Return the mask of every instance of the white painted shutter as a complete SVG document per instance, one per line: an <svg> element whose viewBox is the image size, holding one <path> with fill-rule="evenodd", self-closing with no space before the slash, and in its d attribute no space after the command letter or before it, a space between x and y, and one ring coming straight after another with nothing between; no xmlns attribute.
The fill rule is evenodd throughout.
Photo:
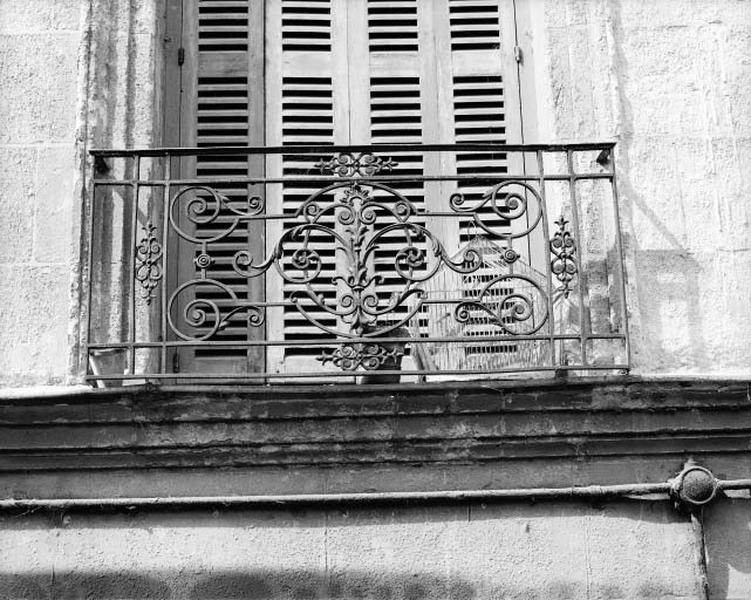
<svg viewBox="0 0 751 600"><path fill-rule="evenodd" d="M199 0L196 144L201 145L265 144L270 146L308 144L520 142L516 65L513 61L513 0ZM419 176L484 171L490 177L509 171L507 156L462 152L455 156L389 152L399 163L395 173ZM272 273L266 279L265 300L281 304L267 309L267 339L319 339L322 344L333 337L307 321L293 306L281 306L295 288ZM261 164L231 156L218 161L200 161L196 166L198 175L214 176L264 172L269 177L309 173L319 157L271 155ZM244 363L263 364L272 372L320 370L319 347L270 347L264 357L255 353L251 361L240 351L203 351L240 369ZM289 214L289 220L267 222L265 236L267 254L285 229L299 223L291 215L315 189L308 184L290 183L266 186L267 212ZM420 182L399 186L420 211L430 202L430 210L448 210L448 198L457 187L454 182ZM383 299L401 284L392 276L394 258L403 241L396 235L375 255L372 267L387 276ZM478 234L467 219L451 222L435 219L431 224L452 248ZM247 293L249 282L237 277L218 261L214 271L240 293ZM242 318L220 334L228 339L247 339L248 330ZM227 242L226 257L248 246L247 229ZM258 56L262 56L263 81L252 83L248 72L258 73ZM332 282L320 289L328 300L335 301L336 288ZM475 185L461 190L472 200L486 188ZM338 325L332 317L320 311L312 314L328 326ZM242 197L244 190L226 189L230 199ZM320 252L330 259L335 249L323 245ZM265 28L262 51L257 37ZM322 276L335 276L333 268Z"/></svg>
<svg viewBox="0 0 751 600"><path fill-rule="evenodd" d="M263 143L264 100L263 95L263 4L246 0L199 0L195 2L183 2L183 43L185 62L182 74L183 95L181 143L188 146L217 147L258 145ZM257 239L264 234L257 224L244 223L219 242L209 243L208 250L214 260L206 275L230 287L239 301L263 300L263 280L248 280L236 274L230 265L234 255L240 248L258 254ZM237 372L264 370L264 353L258 349L203 347L180 352L181 371L209 372ZM214 179L263 175L263 160L245 155L229 155L218 157L201 156L182 159L181 176ZM248 327L246 315L238 312L212 339L217 341L241 343L266 337L263 329ZM197 238L210 238L226 230L235 218L230 209L222 207L217 218L209 224L192 224L182 219ZM260 191L245 185L210 184L227 198L229 206L239 211L247 210L247 197ZM180 282L195 278L199 273L193 261L200 252L200 246L180 241L181 265ZM183 303L192 298L213 301L226 312L235 303L216 287L198 286L193 294L182 299ZM193 335L201 335L215 324L213 316L209 311L205 325L190 329ZM209 195L200 193L196 195L212 202Z"/></svg>
<svg viewBox="0 0 751 600"><path fill-rule="evenodd" d="M518 103L517 67L513 59L513 11L512 3L501 0L448 0L452 73L451 73L453 135L456 143L486 142L521 143L520 118ZM487 185L459 187L469 202L474 203L493 181L492 176L510 172L509 158L504 154L457 152L456 169L457 174L488 173ZM486 233L478 230L470 220L463 220L459 226L463 243L474 237L486 237ZM509 224L495 215L489 206L483 214L483 219L492 229L508 230Z"/></svg>
<svg viewBox="0 0 751 600"><path fill-rule="evenodd" d="M502 0L448 0L451 59L452 120L454 143L521 143L521 122L518 101L518 73L514 58L513 4ZM459 184L456 189L462 193L467 203L473 205L481 201L485 192L498 181L493 177L511 172L523 172L519 155L509 156L505 153L479 152L456 152L456 174L487 175L487 179L478 179L473 185ZM483 364L483 356L491 352L499 362L501 355L513 356L519 349L516 344L494 344L464 344L463 351L466 364ZM477 226L472 219L459 219L459 237L461 245L487 239L504 247L507 243ZM498 273L495 267L487 266L464 278L462 297L469 299L475 298L483 282L492 280ZM475 311L462 331L468 337L497 335L497 329L482 312ZM509 233L520 224L501 218L489 204L479 211L482 222L494 232ZM492 303L494 298L513 293L511 287L501 289L496 287L486 301ZM503 207L503 195L498 196L499 206ZM515 248L518 252L526 254L517 244Z"/></svg>
<svg viewBox="0 0 751 600"><path fill-rule="evenodd" d="M346 80L337 75L332 33L335 28L332 0L268 0L267 5L267 32L266 65L268 114L266 124L266 142L268 146L346 143L346 123L335 117L341 100L339 90L346 87ZM296 308L288 303L291 294L304 286L283 281L276 273L270 272L268 279L268 301L287 304L283 307L270 308L268 312L269 338L287 341L315 339L323 343L333 337L308 321ZM271 253L282 232L301 223L293 214L317 188L309 183L290 182L267 187L268 212L289 215L288 220L267 222L267 253ZM318 371L321 367L314 357L322 352L320 346L273 346L268 349L269 371L281 373L293 371ZM268 175L272 177L302 175L314 172L317 155L270 155L267 160ZM309 239L329 266L320 275L321 284L315 289L329 302L336 302L336 289L331 279L335 274L331 266L334 256L333 241L317 233ZM307 305L313 317L326 326L336 326L336 320L324 311ZM283 260L284 271L296 277L302 274L292 270L290 252L301 245L287 243ZM329 219L325 224L334 225Z"/></svg>

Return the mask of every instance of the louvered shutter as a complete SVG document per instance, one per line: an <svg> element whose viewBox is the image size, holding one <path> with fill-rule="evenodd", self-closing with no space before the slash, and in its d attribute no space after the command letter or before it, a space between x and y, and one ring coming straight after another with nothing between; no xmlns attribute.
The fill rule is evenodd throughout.
<svg viewBox="0 0 751 600"><path fill-rule="evenodd" d="M397 142L440 143L469 143L476 142L521 143L517 66L514 59L514 6L509 0L363 0L351 6L367 6L367 32L357 27L365 22L356 12L350 26L350 40L367 40L367 56L362 48L350 52L359 59L353 71L351 88L368 85L370 108L368 133L353 126L351 141L376 144ZM517 169L520 165L511 165L508 156L500 153L459 151L455 154L397 155L399 174L427 175L487 175L487 179L476 181L476 185L460 185L449 181L415 183L405 191L418 210L450 211L448 201L453 192L461 191L469 203L479 202L483 193L497 181L492 178ZM426 223L430 231L436 233L452 254L473 239L489 235L467 218L435 218ZM396 290L404 284L397 279L391 282L396 254L405 241L395 234L392 242L377 253L375 267ZM511 223L498 217L489 206L483 215L484 221L497 231L510 231ZM364 104L363 93L350 93L359 103L349 109L354 113ZM478 291L467 286L468 298ZM362 122L361 118L351 117L353 123Z"/></svg>
<svg viewBox="0 0 751 600"><path fill-rule="evenodd" d="M263 87L264 51L263 2L243 0L196 0L182 3L182 46L185 56L181 77L182 94L181 101L180 145L208 147L260 145L264 143L264 98ZM231 266L232 256L241 248L255 255L261 255L264 235L263 226L252 222L241 224L228 236L210 244L210 253L214 260L207 270L206 276L231 288L239 301L261 301L265 298L264 282L258 279L250 280L237 276ZM179 370L198 372L237 372L265 370L265 356L261 348L236 348L205 347L180 352ZM229 156L183 158L179 170L179 176L211 180L233 177L261 177L264 172L263 160L257 157ZM192 223L183 215L187 202L182 203L182 226L199 239L210 238L226 230L233 220L231 209L239 211L247 210L247 198L260 192L252 186L210 183L212 187L228 198L228 206L221 207L217 218L209 223ZM211 338L219 341L240 343L266 337L263 328L248 328L246 316L240 313ZM225 311L234 303L218 287L197 286L176 305L173 316L180 323L184 303L194 299L214 302ZM202 247L180 240L177 250L180 257L179 282L185 282L198 276L195 260ZM207 322L197 327L178 326L198 337L215 324L209 310ZM210 195L199 191L184 198L194 197L212 202Z"/></svg>
<svg viewBox="0 0 751 600"><path fill-rule="evenodd" d="M189 61L192 47L197 67L194 90L188 75L186 93L193 98L196 121L187 128L182 143L202 145L386 144L391 143L520 142L517 76L513 55L514 18L511 0L200 0L185 3L185 23L194 18L193 41L185 43ZM236 279L227 262L217 261L213 273L246 297L278 304L267 309L267 331L249 330L241 318L221 334L222 339L246 339L259 333L275 340L319 339L322 345L332 337L309 322L285 301L296 288L272 273L265 281ZM315 189L306 183L267 184L265 192L268 212L289 214L289 219L267 221L265 231L238 231L226 244L226 257L248 247L249 239L262 241L268 254L284 230L298 223L291 216ZM434 175L483 171L491 177L510 171L507 156L460 152L456 155L388 152L398 161L397 174ZM230 370L263 366L271 372L321 370L315 359L321 348L269 346L265 355L235 351L204 351L196 357L230 365ZM199 176L262 174L271 177L309 172L318 157L272 155L261 161L229 156L219 161L200 161L193 167ZM457 189L456 182L417 182L400 188L418 209L448 210L448 198ZM477 234L469 220L436 219L427 225L454 249ZM394 256L403 242L396 233L373 258L371 268L393 277ZM320 290L329 301L336 300L335 267L321 275L329 280ZM485 189L482 184L460 190L473 200ZM334 257L332 241L320 239L322 256ZM227 197L238 202L248 190L226 188ZM382 293L386 296L401 283L387 278ZM323 313L313 313L326 325L337 326L335 319ZM184 272L190 276L192 262L185 260Z"/></svg>
<svg viewBox="0 0 751 600"><path fill-rule="evenodd" d="M453 125L453 140L456 144L489 142L500 143L521 143L521 114L518 102L518 73L514 55L515 35L513 3L496 0L448 0L449 38L451 65L450 82L443 83L452 90L450 112ZM478 179L471 185L459 184L456 188L470 204L479 203L487 189L498 182L495 176L524 171L518 155L509 156L503 153L457 151L455 168L458 175L487 175L487 179ZM489 204L480 211L482 222L494 232L510 233L521 226L521 222L502 219ZM475 224L474 219L459 219L458 224L460 246L479 239L500 240ZM463 350L468 364L472 364L473 355L491 352L513 355L519 348L514 344L495 344L490 350L486 343L466 344ZM473 314L463 332L466 337L497 335L497 330L483 314ZM472 282L489 281L499 273L493 268L482 268L471 275ZM475 285L464 285L461 296L471 299L478 293ZM530 262L527 250L516 245L515 249L522 255L522 262ZM514 291L510 288L493 290L499 298ZM500 195L497 199L502 213L504 196Z"/></svg>
<svg viewBox="0 0 751 600"><path fill-rule="evenodd" d="M358 92L352 95L360 101L350 110L363 113L353 120L352 141L377 145L399 143L420 143L432 141L424 124L436 122L431 116L431 108L434 103L429 84L431 76L433 56L425 35L430 6L420 0L368 0L359 4L365 15L355 14L350 23L350 38L359 44L359 48L349 51L360 57L351 86ZM379 299L384 306L393 292L401 291L405 283L394 270L397 253L408 242L402 231L396 230L381 239L373 258L372 271L383 279L379 289ZM438 169L431 169L429 163L433 157L417 152L404 152L384 151L385 155L395 160L397 165L392 171L394 175L420 177ZM401 182L396 188L420 211L426 210L425 201L436 184L417 182ZM396 320L407 311L407 306L398 308L385 319ZM387 203L394 200L383 192L375 191L374 195ZM373 226L375 230L391 225L393 221L386 220ZM425 219L417 216L413 221L425 225ZM424 247L426 240L418 239L412 242Z"/></svg>
<svg viewBox="0 0 751 600"><path fill-rule="evenodd" d="M514 26L513 3L500 0L448 0L451 70L453 141L457 143L486 142L521 143L521 121L518 100L518 81L517 66L514 60ZM512 165L505 154L458 152L456 158L456 170L457 174L476 173L488 174L489 178L478 186L459 187L470 202L478 201L482 193L496 181L491 178L511 171L522 172L519 164ZM494 214L489 206L483 215L483 221L496 230L508 230L511 225ZM474 237L485 237L485 232L477 231L473 223L469 220L459 222L462 243Z"/></svg>
<svg viewBox="0 0 751 600"><path fill-rule="evenodd" d="M334 47L342 43L335 38L341 25L336 22L335 0L268 0L267 5L267 35L266 58L267 96L266 142L269 146L347 143L346 105L341 104L346 98L346 68L341 53L334 52ZM268 300L285 306L270 308L267 314L270 339L292 341L315 339L323 343L333 337L309 322L288 300L302 286L283 281L274 273L268 278ZM309 183L288 183L267 187L267 202L269 213L288 215L289 219L268 221L267 252L271 252L284 230L300 224L293 215L307 197L318 189ZM319 371L322 365L314 359L321 352L321 346L273 346L268 349L269 371L276 373L295 371ZM321 293L327 302L336 302L333 240L314 233L310 239L323 258L326 267L320 275L316 291ZM312 172L319 157L286 154L267 157L268 176L297 175ZM312 316L325 326L336 326L336 320L320 309L306 305ZM286 272L299 277L291 268L291 252L298 246L289 242L282 260ZM333 220L323 220L326 225L333 226Z"/></svg>

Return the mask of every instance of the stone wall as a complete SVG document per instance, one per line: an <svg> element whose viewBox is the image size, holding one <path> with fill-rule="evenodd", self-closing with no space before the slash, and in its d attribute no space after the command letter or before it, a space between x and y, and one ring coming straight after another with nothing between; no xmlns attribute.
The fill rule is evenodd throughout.
<svg viewBox="0 0 751 600"><path fill-rule="evenodd" d="M0 5L0 160L0 204L7 210L0 224L0 237L4 242L0 255L0 342L0 384L5 387L76 383L86 367L79 355L84 309L83 266L87 258L85 217L89 200L87 184L92 171L88 152L91 148L148 147L157 143L162 118L158 110L161 84L162 1L122 2L115 0L1 0Z"/></svg>
<svg viewBox="0 0 751 600"><path fill-rule="evenodd" d="M71 302L72 273L77 270L73 216L76 212L77 153L76 134L77 109L81 101L78 84L78 59L82 44L81 2L3 0L0 4L0 202L4 213L0 223L0 307L0 380L7 385L61 383L66 380L69 358L68 330L72 319Z"/></svg>
<svg viewBox="0 0 751 600"><path fill-rule="evenodd" d="M535 66L536 121L538 141L617 140L616 161L625 243L634 370L638 374L749 375L747 356L751 337L751 315L746 300L751 294L751 179L751 113L746 102L751 90L751 4L740 0L686 2L681 0L576 0L554 1L533 0L521 45L531 44Z"/></svg>
<svg viewBox="0 0 751 600"><path fill-rule="evenodd" d="M256 589L258 597L352 597L376 590L380 597L533 598L700 598L694 541L688 520L677 515L666 500L612 502L599 507L568 503L482 505L365 511L235 511L167 513L4 515L0 520L0 597L117 597L125 594L140 598L241 597ZM634 372L642 375L751 376L748 352L751 341L751 249L748 196L751 191L751 59L751 3L741 0L534 0L520 5L525 82L534 85L528 141L618 140L616 155L625 238ZM0 0L0 204L5 210L0 228L0 385L7 387L75 383L85 367L79 359L82 244L87 232L80 226L87 207L87 150L92 147L147 146L158 140L159 68L158 0ZM751 515L748 498L723 498L704 512L710 584L715 598L746 599L751 585ZM45 475L50 487L70 485L69 476L50 469ZM748 469L732 453L717 452L722 463ZM132 488L149 481L120 470ZM158 482L165 490L175 483L162 471ZM678 467L686 456L674 451L668 459Z"/></svg>
<svg viewBox="0 0 751 600"><path fill-rule="evenodd" d="M37 592L37 597L162 598L354 599L489 599L522 600L597 599L692 600L700 598L690 523L677 517L667 502L624 501L597 508L574 504L465 505L454 507L286 511L197 511L179 514L139 513L99 516L70 513L60 518L27 517L21 530L11 517L0 521L3 542L0 552L0 594L7 598Z"/></svg>
<svg viewBox="0 0 751 600"><path fill-rule="evenodd" d="M751 166L751 124L745 104L751 89L751 68L746 50L751 39L751 5L741 0L689 3L676 0L648 4L639 0L531 0L519 10L528 141L618 140L616 156L625 244L634 373L651 375L742 376L751 372L745 357L751 338L751 316L747 308L751 274L748 173ZM34 3L5 0L0 5L0 65L4 74L0 88L0 150L3 166L0 194L6 211L0 227L5 249L0 252L0 303L0 380L5 386L74 382L85 367L79 357L80 317L81 239L86 237L80 225L86 205L86 152L90 147L147 146L159 141L160 60L161 1L123 3L109 0L40 0Z"/></svg>

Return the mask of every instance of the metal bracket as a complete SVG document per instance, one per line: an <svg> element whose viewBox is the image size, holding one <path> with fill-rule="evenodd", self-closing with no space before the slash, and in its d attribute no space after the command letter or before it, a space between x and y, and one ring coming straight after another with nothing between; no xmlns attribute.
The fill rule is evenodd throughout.
<svg viewBox="0 0 751 600"><path fill-rule="evenodd" d="M608 148L604 148L598 155L595 160L596 163L604 167L608 165L610 161L611 157L611 150Z"/></svg>
<svg viewBox="0 0 751 600"><path fill-rule="evenodd" d="M679 508L683 508L691 512L699 509L713 500L720 489L720 483L710 470L696 464L693 460L689 459L680 473L672 480L670 493Z"/></svg>
<svg viewBox="0 0 751 600"><path fill-rule="evenodd" d="M94 169L98 175L107 175L111 169L108 163L104 157L97 155L94 159Z"/></svg>

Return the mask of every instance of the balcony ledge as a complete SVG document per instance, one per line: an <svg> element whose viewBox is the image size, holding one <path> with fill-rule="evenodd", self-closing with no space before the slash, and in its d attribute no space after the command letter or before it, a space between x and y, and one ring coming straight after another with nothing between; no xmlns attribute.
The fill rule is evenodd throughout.
<svg viewBox="0 0 751 600"><path fill-rule="evenodd" d="M262 387L138 386L0 398L0 497L176 496L380 491L378 492L614 484L665 481L691 456L723 479L747 478L751 447L751 382L740 380L656 380L622 377L562 381L487 381L394 385L283 385Z"/></svg>

